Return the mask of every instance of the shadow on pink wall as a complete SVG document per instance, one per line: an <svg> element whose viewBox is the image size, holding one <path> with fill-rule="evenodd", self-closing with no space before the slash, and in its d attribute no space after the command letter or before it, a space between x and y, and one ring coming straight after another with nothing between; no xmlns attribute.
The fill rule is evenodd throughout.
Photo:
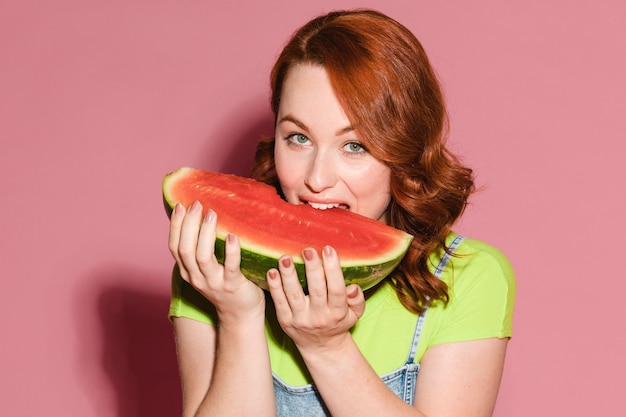
<svg viewBox="0 0 626 417"><path fill-rule="evenodd" d="M144 416L166 416L179 415L181 411L181 397L173 335L171 325L167 319L167 310L169 302L168 294L155 294L128 287L117 286L104 289L100 295L98 304L99 316L104 334L103 345L102 366L117 394L118 404L118 413L119 417Z"/></svg>
<svg viewBox="0 0 626 417"><path fill-rule="evenodd" d="M75 299L78 340L77 372L80 377L85 395L92 404L96 415L113 415L121 417L151 416L160 417L180 415L182 402L172 327L167 317L169 304L169 271L142 270L124 267L110 267L91 274L83 281L85 286ZM163 281L162 290L158 292L149 289L148 282Z"/></svg>

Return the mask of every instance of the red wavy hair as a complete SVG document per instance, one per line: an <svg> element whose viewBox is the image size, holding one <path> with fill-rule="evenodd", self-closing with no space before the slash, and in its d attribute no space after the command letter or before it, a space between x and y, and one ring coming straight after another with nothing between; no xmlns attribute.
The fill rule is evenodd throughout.
<svg viewBox="0 0 626 417"><path fill-rule="evenodd" d="M387 164L391 169L391 199L388 218L390 225L412 234L414 239L404 259L392 275L392 282L400 300L407 309L420 315L434 300L448 301L447 285L429 272L429 255L438 248L446 250L445 241L455 221L461 216L474 189L473 170L464 166L445 146L448 118L441 88L424 50L417 38L405 27L393 19L376 11L362 10L338 11L317 17L296 31L281 53L271 72L271 105L275 116L278 112L283 83L290 68L299 64L321 65L326 69L336 95L359 138L373 156ZM252 177L280 188L274 167L274 138L265 138L258 143Z"/></svg>

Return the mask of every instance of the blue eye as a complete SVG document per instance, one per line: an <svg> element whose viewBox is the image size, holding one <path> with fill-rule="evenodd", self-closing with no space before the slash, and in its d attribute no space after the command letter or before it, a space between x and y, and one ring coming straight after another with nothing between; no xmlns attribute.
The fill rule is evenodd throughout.
<svg viewBox="0 0 626 417"><path fill-rule="evenodd" d="M357 142L349 142L351 143L347 143L344 147L344 150L350 153L355 153L364 152L365 150L364 146L361 143Z"/></svg>
<svg viewBox="0 0 626 417"><path fill-rule="evenodd" d="M310 141L308 137L302 134L296 133L294 133L289 135L288 134L287 138L290 142L299 145L304 145L308 143Z"/></svg>

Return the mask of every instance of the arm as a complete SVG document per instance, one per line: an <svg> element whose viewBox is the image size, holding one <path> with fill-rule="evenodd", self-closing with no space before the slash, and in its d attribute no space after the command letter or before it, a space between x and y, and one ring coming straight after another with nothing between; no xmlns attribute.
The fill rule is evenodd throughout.
<svg viewBox="0 0 626 417"><path fill-rule="evenodd" d="M416 389L415 406L429 416L465 416L469 417L488 416L492 415L500 385L508 339L489 338L471 341L443 344L430 347L423 356Z"/></svg>
<svg viewBox="0 0 626 417"><path fill-rule="evenodd" d="M264 326L265 302L264 292L244 277L239 269L240 259L240 248L236 236L231 235L227 238L224 266L218 263L213 253L216 235L216 215L211 211L202 219L202 208L199 203L194 203L187 214L179 204L172 214L170 230L169 247L178 265L181 277L189 283L215 306L219 321L218 327L182 318L174 318L174 325L184 399L183 416L235 416L240 415L275 416L275 407L270 365ZM241 384L241 374L246 374L246 384Z"/></svg>
<svg viewBox="0 0 626 417"><path fill-rule="evenodd" d="M325 402L335 417L359 415L364 416L392 415L397 416L491 416L499 385L507 340L486 339L473 342L455 343L431 347L424 356L417 384L415 406L411 407L401 400L386 387L361 354L348 331L363 312L364 301L362 293L357 287L344 287L340 266L323 253L324 265L315 257L306 266L309 297L297 291L294 271L280 264L280 274L274 272L267 275L281 325L294 340Z"/></svg>
<svg viewBox="0 0 626 417"><path fill-rule="evenodd" d="M302 353L308 367L324 400L335 417L356 415L369 416L391 415L396 416L465 417L487 417L492 415L500 383L507 343L507 339L485 339L481 340L441 345L430 348L424 356L418 377L414 407L410 407L391 392L369 366L353 343L346 343L344 347L327 354Z"/></svg>
<svg viewBox="0 0 626 417"><path fill-rule="evenodd" d="M273 389L271 379L264 328L253 323L244 326L227 329L185 318L174 318L174 325L183 397L183 416L229 416L268 415L275 416ZM242 384L242 374L245 374L246 383Z"/></svg>
<svg viewBox="0 0 626 417"><path fill-rule="evenodd" d="M183 400L183 417L196 415L195 414L207 393L212 380L217 340L217 332L215 326L186 318L178 317L173 319L173 323L180 375Z"/></svg>

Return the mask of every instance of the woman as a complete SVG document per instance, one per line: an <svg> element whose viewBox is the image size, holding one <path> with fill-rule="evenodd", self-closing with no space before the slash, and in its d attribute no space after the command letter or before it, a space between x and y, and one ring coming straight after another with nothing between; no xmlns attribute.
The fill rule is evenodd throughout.
<svg viewBox="0 0 626 417"><path fill-rule="evenodd" d="M414 235L414 241L399 267L383 282L365 293L356 285L345 286L335 249L326 246L321 253L303 247L309 293L303 293L290 257L285 255L267 274L270 297L244 277L239 269L240 249L236 235L228 235L224 265L218 264L213 255L217 216L210 209L203 219L199 202L188 208L177 206L171 220L169 247L177 263L170 314L175 329L184 401L184 415L308 416L321 415L346 416L491 416L499 387L511 325L514 296L514 277L506 258L492 246L456 235L450 229L462 213L473 188L472 172L445 148L446 111L438 82L419 42L406 28L383 14L368 10L329 13L313 20L296 32L278 59L271 73L272 107L275 117L275 138L260 141L252 176L274 185L288 202L323 209L339 207L379 220Z"/></svg>

